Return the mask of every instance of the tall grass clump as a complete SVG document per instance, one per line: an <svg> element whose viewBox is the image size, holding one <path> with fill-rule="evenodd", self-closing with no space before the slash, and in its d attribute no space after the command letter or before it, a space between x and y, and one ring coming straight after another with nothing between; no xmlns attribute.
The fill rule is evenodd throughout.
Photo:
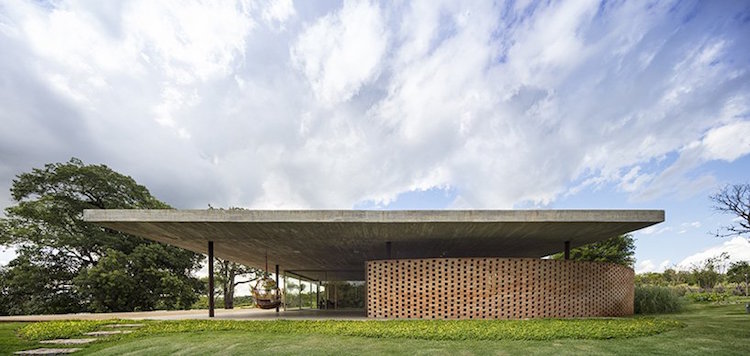
<svg viewBox="0 0 750 356"><path fill-rule="evenodd" d="M667 287L644 285L635 287L635 314L648 314L671 313L682 310L683 302L676 292Z"/></svg>

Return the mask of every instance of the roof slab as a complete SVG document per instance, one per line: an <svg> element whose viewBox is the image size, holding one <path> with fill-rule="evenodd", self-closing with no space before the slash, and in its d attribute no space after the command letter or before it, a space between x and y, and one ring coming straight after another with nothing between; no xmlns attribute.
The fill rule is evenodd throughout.
<svg viewBox="0 0 750 356"><path fill-rule="evenodd" d="M664 210L461 210L373 211L351 210L84 210L84 220L108 228L201 253L207 253L207 241L213 241L216 257L263 269L267 253L269 267L279 263L281 268L314 280L363 280L365 260L386 259L386 243L391 241L391 258L472 257L541 257L563 251L565 241L570 241L573 248L650 226L664 221Z"/></svg>

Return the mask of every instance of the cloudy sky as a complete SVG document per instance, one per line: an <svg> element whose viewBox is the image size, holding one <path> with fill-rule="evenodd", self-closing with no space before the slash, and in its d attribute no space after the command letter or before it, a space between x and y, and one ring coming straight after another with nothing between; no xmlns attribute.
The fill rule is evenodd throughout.
<svg viewBox="0 0 750 356"><path fill-rule="evenodd" d="M724 184L749 182L750 163L750 3L742 1L530 1L488 2L395 1L384 4L367 2L257 1L0 1L0 208L11 204L8 189L14 176L47 163L78 157L89 163L103 163L147 186L155 196L180 209L204 207L389 209L632 208L666 209L667 222L637 233L637 272L691 263L728 249L734 259L750 259L750 243L743 239L717 239L710 234L732 218L714 213L708 196ZM0 263L6 263L13 251L5 251Z"/></svg>

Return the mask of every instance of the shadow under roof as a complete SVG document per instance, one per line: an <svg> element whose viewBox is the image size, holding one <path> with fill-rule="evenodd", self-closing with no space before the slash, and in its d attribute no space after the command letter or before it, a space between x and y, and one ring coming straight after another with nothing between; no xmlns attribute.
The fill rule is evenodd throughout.
<svg viewBox="0 0 750 356"><path fill-rule="evenodd" d="M311 279L346 280L364 279L364 261L386 258L386 242L391 242L391 258L473 257L541 257L563 251L565 241L570 241L573 248L637 230L664 221L664 210L426 210L402 211L324 210L84 210L84 220L112 229L201 253L207 253L207 241L213 241L216 257L260 268L264 268L266 252L270 269L277 263L281 268Z"/></svg>

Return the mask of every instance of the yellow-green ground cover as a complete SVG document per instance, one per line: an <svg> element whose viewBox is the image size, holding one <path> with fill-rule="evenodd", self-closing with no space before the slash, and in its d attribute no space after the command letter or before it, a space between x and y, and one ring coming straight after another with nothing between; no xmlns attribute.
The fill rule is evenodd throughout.
<svg viewBox="0 0 750 356"><path fill-rule="evenodd" d="M646 317L609 319L490 321L249 321L205 320L145 322L145 326L132 334L106 338L85 347L79 354L117 355L122 354L209 354L214 353L243 355L259 352L272 352L276 354L503 354L540 354L553 352L559 354L666 354L750 354L750 315L746 314L742 303L721 305L690 304L683 313ZM37 347L36 340L59 337L70 337L101 328L102 321L0 324L0 350L9 352Z"/></svg>

